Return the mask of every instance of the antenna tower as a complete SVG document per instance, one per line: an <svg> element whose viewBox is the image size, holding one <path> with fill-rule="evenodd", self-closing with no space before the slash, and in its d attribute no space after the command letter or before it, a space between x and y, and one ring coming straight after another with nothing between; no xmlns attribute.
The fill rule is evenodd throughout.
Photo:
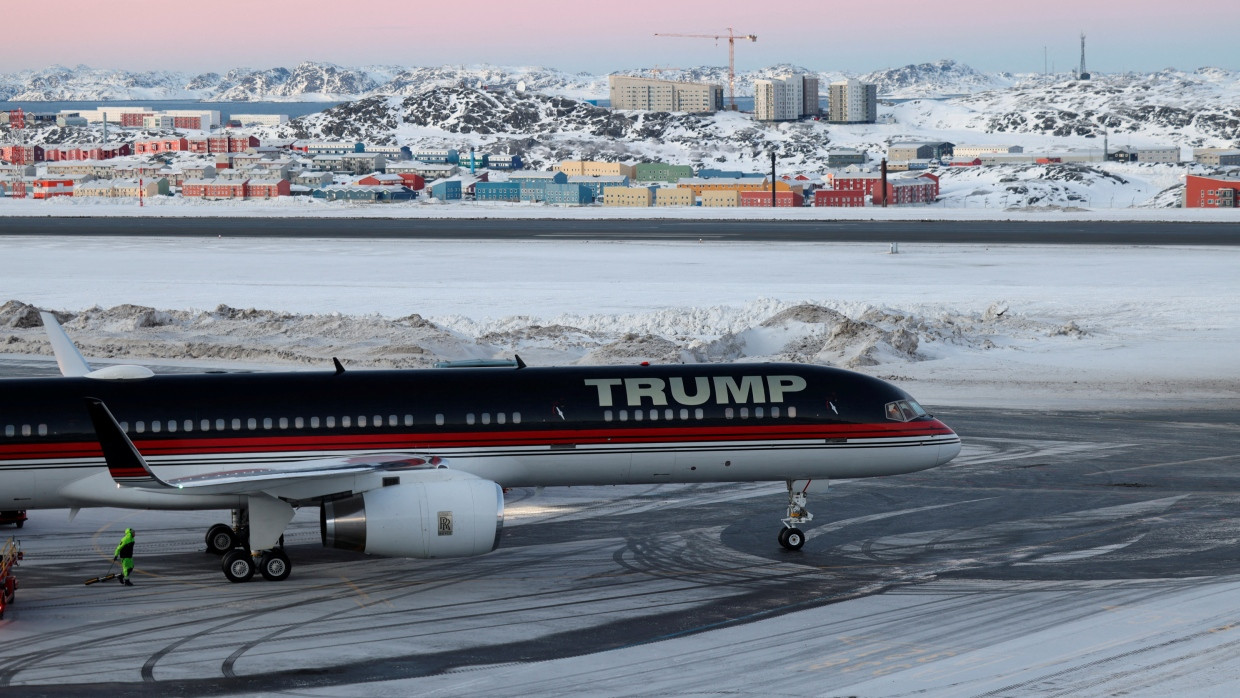
<svg viewBox="0 0 1240 698"><path fill-rule="evenodd" d="M1091 79L1091 75L1086 71L1085 48L1085 34L1082 32L1080 36L1081 40L1081 51L1080 66L1078 75L1078 79L1083 80L1087 80Z"/></svg>

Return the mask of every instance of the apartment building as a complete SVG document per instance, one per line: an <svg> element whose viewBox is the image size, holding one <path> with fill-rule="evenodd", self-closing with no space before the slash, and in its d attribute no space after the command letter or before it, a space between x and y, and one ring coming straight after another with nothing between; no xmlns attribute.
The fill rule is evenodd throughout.
<svg viewBox="0 0 1240 698"><path fill-rule="evenodd" d="M723 91L721 86L705 83L682 82L640 77L620 76L609 76L609 93L611 109L618 109L700 113L716 112L723 109Z"/></svg>
<svg viewBox="0 0 1240 698"><path fill-rule="evenodd" d="M877 119L877 86L850 78L845 80L834 82L829 85L828 104L828 123L875 123Z"/></svg>

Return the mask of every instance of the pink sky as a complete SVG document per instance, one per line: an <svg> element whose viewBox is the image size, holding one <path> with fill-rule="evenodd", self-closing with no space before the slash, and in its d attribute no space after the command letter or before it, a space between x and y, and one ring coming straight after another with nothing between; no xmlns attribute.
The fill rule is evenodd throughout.
<svg viewBox="0 0 1240 698"><path fill-rule="evenodd" d="M428 66L448 63L544 66L599 74L628 67L726 65L727 41L652 37L655 32L722 34L730 24L737 32L758 34L758 42L737 42L737 68L749 70L786 62L815 70L866 71L950 57L980 70L1026 72L1042 70L1044 45L1055 68L1065 70L1079 62L1079 33L1088 34L1088 68L1099 72L1152 71L1167 67L1192 69L1206 65L1240 70L1240 54L1232 38L1240 19L1240 1L1225 0L1200 6L1210 19L1190 17L1186 5L1160 0L1032 0L886 0L882 3L811 0L778 3L726 0L630 0L606 5L625 9L625 17L603 17L595 0L424 2L404 0L254 2L233 0L191 3L144 0L63 0L53 3L4 1L6 40L0 59L0 73L59 64L142 70L222 71L233 67L291 66L305 59L349 65L385 64ZM14 30L28 23L39 31Z"/></svg>

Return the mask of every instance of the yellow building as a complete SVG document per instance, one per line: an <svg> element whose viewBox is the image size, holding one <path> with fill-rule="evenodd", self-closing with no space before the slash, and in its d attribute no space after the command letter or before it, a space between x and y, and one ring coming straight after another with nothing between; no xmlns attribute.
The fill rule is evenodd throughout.
<svg viewBox="0 0 1240 698"><path fill-rule="evenodd" d="M604 188L604 205L620 207L649 207L652 203L652 193L649 187L633 187L612 186Z"/></svg>
<svg viewBox="0 0 1240 698"><path fill-rule="evenodd" d="M631 164L595 161L562 161L556 169L570 176L627 176L631 181L636 175L636 166Z"/></svg>
<svg viewBox="0 0 1240 698"><path fill-rule="evenodd" d="M734 189L729 190L708 190L703 192L700 198L703 207L738 207L740 204L740 190Z"/></svg>
<svg viewBox="0 0 1240 698"><path fill-rule="evenodd" d="M677 186L691 189L697 197L701 197L705 191L770 191L771 187L768 179L748 178L698 178L683 178L678 181ZM789 191L802 192L802 184L790 185L782 180L777 180L775 187L777 191Z"/></svg>
<svg viewBox="0 0 1240 698"><path fill-rule="evenodd" d="M694 193L691 189L682 187L663 187L656 190L655 195L655 206L693 206L695 202L695 197Z"/></svg>

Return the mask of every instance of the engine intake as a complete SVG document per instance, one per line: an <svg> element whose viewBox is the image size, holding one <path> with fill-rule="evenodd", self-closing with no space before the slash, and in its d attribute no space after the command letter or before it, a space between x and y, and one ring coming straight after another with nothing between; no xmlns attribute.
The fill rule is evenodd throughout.
<svg viewBox="0 0 1240 698"><path fill-rule="evenodd" d="M344 499L323 503L320 516L320 532L324 546L395 557L433 558L474 556L493 551L498 545L503 523L503 491L497 483L463 473L446 470L435 470L419 474L420 481L375 489Z"/></svg>

